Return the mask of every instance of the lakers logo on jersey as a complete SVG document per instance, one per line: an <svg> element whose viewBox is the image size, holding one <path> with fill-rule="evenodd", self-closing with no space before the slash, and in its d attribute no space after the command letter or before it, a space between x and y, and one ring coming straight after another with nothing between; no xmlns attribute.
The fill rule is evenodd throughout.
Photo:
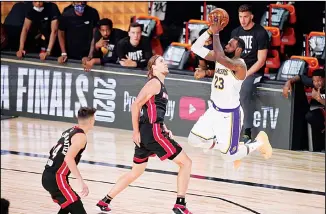
<svg viewBox="0 0 326 214"><path fill-rule="evenodd" d="M228 70L230 69L221 68L217 68L215 73L220 74L227 76L228 74Z"/></svg>

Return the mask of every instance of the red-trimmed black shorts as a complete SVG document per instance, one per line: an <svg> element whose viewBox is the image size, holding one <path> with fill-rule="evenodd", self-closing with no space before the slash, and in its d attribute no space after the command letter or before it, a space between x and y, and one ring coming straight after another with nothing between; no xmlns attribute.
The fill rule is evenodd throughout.
<svg viewBox="0 0 326 214"><path fill-rule="evenodd" d="M169 138L167 134L163 132L162 124L158 123L153 124L147 123L140 123L139 127L140 131L141 139L140 147L135 146L135 151L133 159L134 163L139 164L147 162L149 157L157 155L162 161L166 159L172 160L182 151L182 147L175 141L173 139Z"/></svg>
<svg viewBox="0 0 326 214"><path fill-rule="evenodd" d="M63 209L75 202L80 200L80 198L78 194L73 190L69 184L67 176L56 173L44 171L42 177L42 184L45 190L47 190L50 194L53 201L61 206L62 210Z"/></svg>

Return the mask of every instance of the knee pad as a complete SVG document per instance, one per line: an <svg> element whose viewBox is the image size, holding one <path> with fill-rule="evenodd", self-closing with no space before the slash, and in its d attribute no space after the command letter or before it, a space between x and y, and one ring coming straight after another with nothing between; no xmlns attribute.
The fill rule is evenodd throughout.
<svg viewBox="0 0 326 214"><path fill-rule="evenodd" d="M211 147L214 141L214 139L205 139L196 135L191 132L190 133L188 137L188 141L189 145L193 146L194 147L207 149Z"/></svg>

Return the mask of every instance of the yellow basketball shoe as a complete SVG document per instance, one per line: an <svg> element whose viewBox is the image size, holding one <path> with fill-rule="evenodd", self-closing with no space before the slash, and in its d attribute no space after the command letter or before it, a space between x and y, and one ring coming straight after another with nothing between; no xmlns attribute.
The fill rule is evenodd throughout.
<svg viewBox="0 0 326 214"><path fill-rule="evenodd" d="M269 159L272 155L272 147L269 141L269 139L267 135L264 131L260 131L257 136L255 140L262 143L262 145L258 147L258 150L262 155L265 159Z"/></svg>

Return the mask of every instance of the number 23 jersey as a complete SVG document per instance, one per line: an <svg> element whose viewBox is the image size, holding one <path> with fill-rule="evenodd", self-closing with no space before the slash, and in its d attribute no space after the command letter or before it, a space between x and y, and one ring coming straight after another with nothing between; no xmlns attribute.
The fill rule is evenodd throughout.
<svg viewBox="0 0 326 214"><path fill-rule="evenodd" d="M69 176L70 172L69 168L64 160L69 148L71 145L71 140L74 135L78 133L86 134L83 130L76 126L73 127L63 132L60 138L57 143L50 151L50 156L45 167L45 171L54 173L58 173L64 175ZM86 148L87 143L84 148L79 151L75 158L76 165L78 164L81 158L83 152Z"/></svg>
<svg viewBox="0 0 326 214"><path fill-rule="evenodd" d="M214 102L216 106L221 108L224 109L233 109L239 106L240 104L240 94L241 86L243 82L243 80L239 80L235 75L235 74L231 69L227 68L219 63L217 62L216 61L215 72L211 85L211 94L210 99Z"/></svg>

